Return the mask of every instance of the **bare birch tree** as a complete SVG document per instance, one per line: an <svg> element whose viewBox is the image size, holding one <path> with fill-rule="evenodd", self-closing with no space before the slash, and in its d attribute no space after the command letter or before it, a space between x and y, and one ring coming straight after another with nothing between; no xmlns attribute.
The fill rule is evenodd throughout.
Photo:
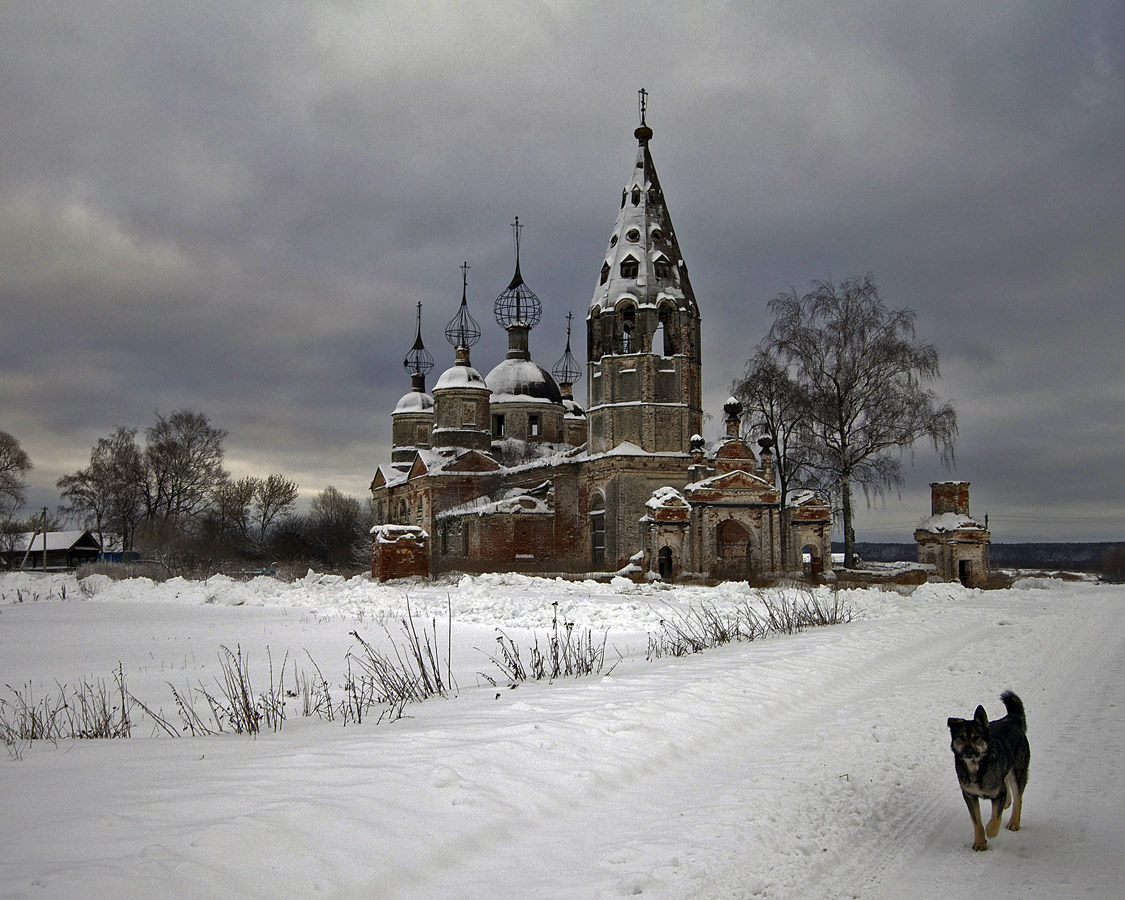
<svg viewBox="0 0 1125 900"><path fill-rule="evenodd" d="M257 539L260 544L264 544L267 532L275 521L292 512L298 497L298 484L280 474L272 474L264 479L258 479L256 483L252 508L252 520L257 528Z"/></svg>
<svg viewBox="0 0 1125 900"><path fill-rule="evenodd" d="M26 478L27 474L32 468L31 460L16 438L6 431L0 431L0 519L7 522L25 502Z"/></svg>
<svg viewBox="0 0 1125 900"><path fill-rule="evenodd" d="M99 439L91 451L90 464L76 473L59 478L56 483L68 512L97 535L104 548L106 532L121 535L123 551L132 549L134 535L144 513L144 494L145 472L142 454L135 440L136 430L120 426L108 437Z"/></svg>
<svg viewBox="0 0 1125 900"><path fill-rule="evenodd" d="M922 438L929 438L944 465L952 467L957 423L955 409L926 386L940 375L938 348L916 337L914 310L890 310L884 305L872 274L839 282L816 281L811 291L800 297L792 290L769 301L775 320L764 346L783 364L806 397L808 422L814 439L808 466L828 477L838 492L843 521L846 567L855 567L852 485L858 486L869 500L889 488L902 487L902 454Z"/></svg>

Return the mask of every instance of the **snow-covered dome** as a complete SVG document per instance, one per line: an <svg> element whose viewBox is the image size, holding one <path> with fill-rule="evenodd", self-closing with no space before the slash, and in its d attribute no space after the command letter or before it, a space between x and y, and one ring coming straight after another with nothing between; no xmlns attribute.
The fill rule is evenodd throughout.
<svg viewBox="0 0 1125 900"><path fill-rule="evenodd" d="M423 391L416 391L412 390L403 396L398 402L394 410L394 414L405 413L426 412L432 410L434 406L434 401L432 395Z"/></svg>
<svg viewBox="0 0 1125 900"><path fill-rule="evenodd" d="M561 392L554 378L544 369L529 359L506 358L491 371L485 380L488 387L492 392L491 400L493 404L513 401L540 400L561 404L562 400Z"/></svg>
<svg viewBox="0 0 1125 900"><path fill-rule="evenodd" d="M434 387L434 391L453 388L477 388L487 390L485 380L477 370L471 366L458 364L449 368L442 373Z"/></svg>

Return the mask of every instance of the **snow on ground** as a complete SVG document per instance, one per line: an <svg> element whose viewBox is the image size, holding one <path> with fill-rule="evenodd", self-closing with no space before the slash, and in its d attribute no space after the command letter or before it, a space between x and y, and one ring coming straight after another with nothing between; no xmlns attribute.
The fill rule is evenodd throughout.
<svg viewBox="0 0 1125 900"><path fill-rule="evenodd" d="M104 678L120 663L131 691L171 710L169 685L214 683L219 645L242 648L259 680L269 658L312 659L337 683L355 630L372 638L396 633L407 606L442 638L450 609L458 696L414 705L400 721L354 725L291 717L277 734L169 738L138 727L130 740L37 742L15 759L0 758L0 897L229 898L613 898L822 898L1117 897L1125 894L1121 694L1125 679L1125 589L1042 580L991 593L927 585L908 595L870 590L841 593L860 615L849 624L725 647L685 658L645 661L646 634L693 603L721 609L754 597L745 585L668 589L493 576L439 584L390 585L313 574L290 585L270 579L153 582L0 575L0 682L41 696L62 683ZM972 830L953 772L945 718L970 715L978 702L1000 715L999 692L1010 686L1027 705L1032 761L1021 832L1002 831L985 854L970 850ZM483 679L498 627L525 646L550 628L556 608L577 627L607 636L611 674L506 688Z"/></svg>

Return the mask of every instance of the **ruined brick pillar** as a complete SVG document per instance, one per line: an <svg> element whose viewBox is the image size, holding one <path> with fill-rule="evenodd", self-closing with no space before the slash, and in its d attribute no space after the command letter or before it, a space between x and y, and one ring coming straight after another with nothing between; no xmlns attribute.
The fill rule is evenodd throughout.
<svg viewBox="0 0 1125 900"><path fill-rule="evenodd" d="M969 516L969 492L970 482L956 481L931 483L931 497L932 515L936 516L948 513Z"/></svg>

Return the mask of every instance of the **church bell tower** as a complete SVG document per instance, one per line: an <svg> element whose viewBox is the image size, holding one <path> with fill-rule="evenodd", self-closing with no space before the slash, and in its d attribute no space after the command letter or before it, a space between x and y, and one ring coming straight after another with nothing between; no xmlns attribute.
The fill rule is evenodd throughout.
<svg viewBox="0 0 1125 900"><path fill-rule="evenodd" d="M697 304L648 145L654 133L646 124L647 93L640 91L640 125L634 132L638 145L635 165L621 195L619 209L587 315L589 453L604 453L627 441L650 453L690 453L691 438L702 431L700 320Z"/></svg>

